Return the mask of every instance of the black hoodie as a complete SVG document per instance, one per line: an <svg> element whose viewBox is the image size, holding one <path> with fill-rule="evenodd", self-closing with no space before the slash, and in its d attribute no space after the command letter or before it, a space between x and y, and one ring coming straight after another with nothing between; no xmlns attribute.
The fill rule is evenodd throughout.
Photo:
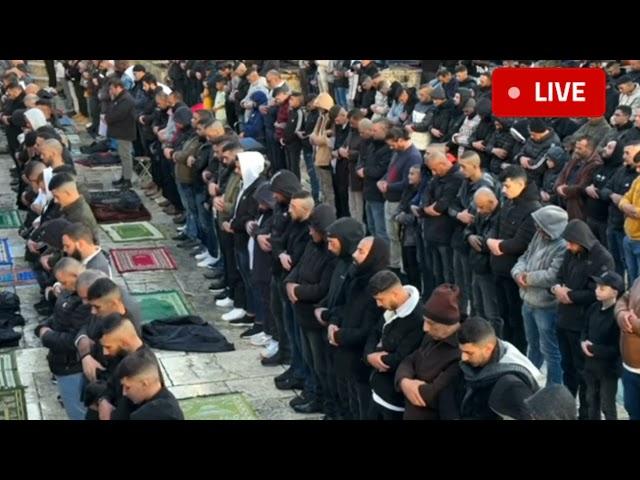
<svg viewBox="0 0 640 480"><path fill-rule="evenodd" d="M327 236L337 238L341 246L341 251L331 281L329 292L322 302L322 306L329 308L339 304L344 294L344 284L346 277L347 271L353 261L352 256L365 234L364 226L356 220L350 217L345 217L337 220L331 224L327 230Z"/></svg>
<svg viewBox="0 0 640 480"><path fill-rule="evenodd" d="M251 276L253 284L267 284L271 281L272 265L271 252L264 252L260 247L255 237L259 234L266 233L270 231L273 218L273 210L276 204L273 194L267 181L258 186L252 197L260 204L265 204L271 207L267 210L263 210L259 208L256 220L259 223L258 228L253 236L255 241L253 248L253 267L251 271Z"/></svg>
<svg viewBox="0 0 640 480"><path fill-rule="evenodd" d="M288 210L289 202L292 195L301 189L300 182L293 172L286 170L280 170L271 178L270 185L273 192L282 194L289 200L284 204L276 203L273 212L273 219L271 223L271 231L262 233L271 233L272 259L272 270L274 275L281 275L283 271L278 255L286 250L285 243L286 232L291 222Z"/></svg>
<svg viewBox="0 0 640 480"><path fill-rule="evenodd" d="M609 197L603 197L601 191L606 184L619 168L622 164L623 146L618 142L612 154L609 158L600 157L604 163L593 171L592 183L597 189L600 198L594 199L586 195L585 209L587 218L593 219L599 222L607 222L608 212L610 201Z"/></svg>
<svg viewBox="0 0 640 480"><path fill-rule="evenodd" d="M368 284L371 277L380 271L389 267L389 244L384 240L375 236L369 253L364 262L359 265L353 263L348 269L344 286L345 295L344 302L329 309L323 317L339 328L334 337L338 345L336 349L336 370L351 372L360 383L367 383L370 367L363 362L362 354L366 341L372 330L377 325L384 310L377 306L376 302L369 290Z"/></svg>
<svg viewBox="0 0 640 480"><path fill-rule="evenodd" d="M488 159L489 170L495 175L499 175L502 171L501 165L504 163L511 164L511 158L516 148L516 141L510 132L510 128L514 125L511 119L501 118L496 119L501 125L501 129L495 129L485 144L485 153ZM495 148L505 149L508 153L506 158L502 159L490 152Z"/></svg>
<svg viewBox="0 0 640 480"><path fill-rule="evenodd" d="M558 327L577 332L581 331L584 326L586 309L596 301L595 290L595 283L592 277L600 274L606 270L614 271L614 262L612 256L596 238L586 223L578 219L572 219L561 236L567 241L581 245L584 250L575 255L568 250L565 253L563 262L558 274L558 284L566 286L570 289L568 296L573 302L569 304L558 303Z"/></svg>
<svg viewBox="0 0 640 480"><path fill-rule="evenodd" d="M538 189L534 183L529 182L519 196L512 200L506 200L501 209L497 221L496 230L487 238L501 239L500 249L504 254L499 256L491 255L490 260L492 270L495 275L510 277L510 272L520 255L524 253L535 233L536 229L531 213L541 207Z"/></svg>
<svg viewBox="0 0 640 480"><path fill-rule="evenodd" d="M625 218L624 215L618 207L610 198L611 194L623 195L630 189L631 185L638 175L635 164L630 166L620 165L613 175L608 179L606 183L599 191L600 198L604 200L608 200L608 217L607 219L608 225L618 230L623 231Z"/></svg>

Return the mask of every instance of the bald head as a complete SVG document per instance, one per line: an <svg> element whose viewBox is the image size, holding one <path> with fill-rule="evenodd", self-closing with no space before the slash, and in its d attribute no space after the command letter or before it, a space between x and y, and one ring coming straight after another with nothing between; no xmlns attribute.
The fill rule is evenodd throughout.
<svg viewBox="0 0 640 480"><path fill-rule="evenodd" d="M490 188L486 187L480 187L474 194L474 202L476 205L477 210L480 215L485 216L489 215L498 207L499 201L494 192Z"/></svg>
<svg viewBox="0 0 640 480"><path fill-rule="evenodd" d="M77 278L87 269L82 263L71 257L64 257L56 263L53 270L56 280L61 283L65 291L70 292L75 292L77 288Z"/></svg>
<svg viewBox="0 0 640 480"><path fill-rule="evenodd" d="M373 123L369 118L364 118L359 121L358 125L358 129L360 136L367 139L372 137L373 133Z"/></svg>
<svg viewBox="0 0 640 480"><path fill-rule="evenodd" d="M76 289L78 296L82 299L84 303L88 303L88 291L91 286L98 280L104 278L108 278L104 272L100 270L91 269L87 269L78 276L76 284Z"/></svg>
<svg viewBox="0 0 640 480"><path fill-rule="evenodd" d="M38 85L34 83L31 83L26 86L24 90L26 95L36 95L41 89Z"/></svg>
<svg viewBox="0 0 640 480"><path fill-rule="evenodd" d="M35 94L29 94L25 96L24 101L23 99L26 108L28 109L35 108L39 97Z"/></svg>
<svg viewBox="0 0 640 480"><path fill-rule="evenodd" d="M427 166L432 172L434 176L444 176L453 166L444 153L443 151L436 150L427 154Z"/></svg>
<svg viewBox="0 0 640 480"><path fill-rule="evenodd" d="M63 147L61 143L56 139L48 139L38 143L38 149L40 153L41 158L47 166L57 166L62 163L64 163L62 156L63 151Z"/></svg>

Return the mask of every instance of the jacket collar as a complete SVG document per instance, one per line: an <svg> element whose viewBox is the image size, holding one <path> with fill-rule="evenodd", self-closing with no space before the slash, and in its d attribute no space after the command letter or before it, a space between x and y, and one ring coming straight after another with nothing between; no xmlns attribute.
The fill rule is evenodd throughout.
<svg viewBox="0 0 640 480"><path fill-rule="evenodd" d="M409 295L409 297L405 303L399 306L397 310L387 310L384 314L385 325L392 323L396 318L404 318L410 315L414 311L420 300L420 295L418 290L413 285L402 286Z"/></svg>

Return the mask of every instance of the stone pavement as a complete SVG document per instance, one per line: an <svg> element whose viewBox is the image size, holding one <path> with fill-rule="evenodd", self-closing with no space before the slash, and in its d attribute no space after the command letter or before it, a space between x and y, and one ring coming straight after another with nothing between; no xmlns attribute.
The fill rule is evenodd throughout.
<svg viewBox="0 0 640 480"><path fill-rule="evenodd" d="M207 289L209 283L202 275L204 269L195 267L195 260L185 251L177 248L170 238L177 233L171 218L162 212L160 208L141 194L147 208L152 214L152 223L164 233L166 240L143 243L113 243L105 233L101 232L101 244L106 249L149 245L169 247L178 264L178 271L118 274L114 268L114 281L133 292L174 289L181 292L196 314L211 322L235 345L236 351L215 354L156 351L168 386L178 399L209 395L241 393L254 409L257 417L264 419L319 419L319 415L301 415L294 412L287 404L297 392L276 390L272 377L284 371L284 367L263 367L259 362L259 348L251 345L239 336L244 329L230 326L219 317L228 310L215 307L213 297ZM38 285L15 286L22 303L22 313L26 321L25 327L17 327L24 333L16 354L17 364L22 384L26 387L25 393L28 419L58 420L67 418L64 410L57 400L57 388L52 382L46 359L47 349L43 348L33 332L40 318L32 307L39 299ZM2 154L0 158L0 171L5 172L0 177L0 210L14 210L16 194L10 189L8 170L14 166L8 155ZM78 166L79 181L89 184L101 183L110 190L110 181L119 176L119 169L105 170L91 170ZM15 229L0 230L0 236L9 238L16 267L27 267L24 258L25 243Z"/></svg>

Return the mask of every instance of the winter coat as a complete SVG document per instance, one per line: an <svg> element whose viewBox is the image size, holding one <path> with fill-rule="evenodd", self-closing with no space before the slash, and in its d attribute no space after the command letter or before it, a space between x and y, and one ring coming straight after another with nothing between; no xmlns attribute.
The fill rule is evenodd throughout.
<svg viewBox="0 0 640 480"><path fill-rule="evenodd" d="M198 316L182 316L153 321L142 326L142 338L146 345L152 348L188 352L210 352L215 353L220 352L233 351L234 347L215 327Z"/></svg>
<svg viewBox="0 0 640 480"><path fill-rule="evenodd" d="M457 195L464 180L458 166L454 165L444 176L435 176L431 179L427 188L427 204L431 205L435 203L434 208L441 215L437 216L427 216L424 225L425 238L427 241L439 244L450 245L453 232L456 226L457 220L451 217L448 212L450 207L454 204Z"/></svg>
<svg viewBox="0 0 640 480"><path fill-rule="evenodd" d="M384 196L377 187L377 183L387 172L393 153L394 153L384 140L373 140L370 145L370 151L365 155L363 163L364 172L363 187L363 192L364 200L368 202L384 202Z"/></svg>
<svg viewBox="0 0 640 480"><path fill-rule="evenodd" d="M566 208L570 219L586 219L586 212L585 208L586 198L585 188L591 184L593 180L594 171L604 164L599 155L595 151L589 159L581 159L574 156L565 166L558 177L555 185L556 189L561 185L567 185L565 198L559 197L560 204Z"/></svg>
<svg viewBox="0 0 640 480"><path fill-rule="evenodd" d="M107 136L118 140L133 141L136 139L136 112L134 99L128 91L123 91L114 99L108 104L105 114L105 120L107 124Z"/></svg>
<svg viewBox="0 0 640 480"><path fill-rule="evenodd" d="M498 205L494 211L490 215L484 216L476 214L473 222L466 227L463 232L463 240L468 243L469 236L476 235L480 237L482 243L480 253L473 248L469 248L469 265L473 274L484 275L492 274L491 270L490 259L491 255L486 245L486 241L490 236L491 232L496 230L496 226L499 216L500 206Z"/></svg>

